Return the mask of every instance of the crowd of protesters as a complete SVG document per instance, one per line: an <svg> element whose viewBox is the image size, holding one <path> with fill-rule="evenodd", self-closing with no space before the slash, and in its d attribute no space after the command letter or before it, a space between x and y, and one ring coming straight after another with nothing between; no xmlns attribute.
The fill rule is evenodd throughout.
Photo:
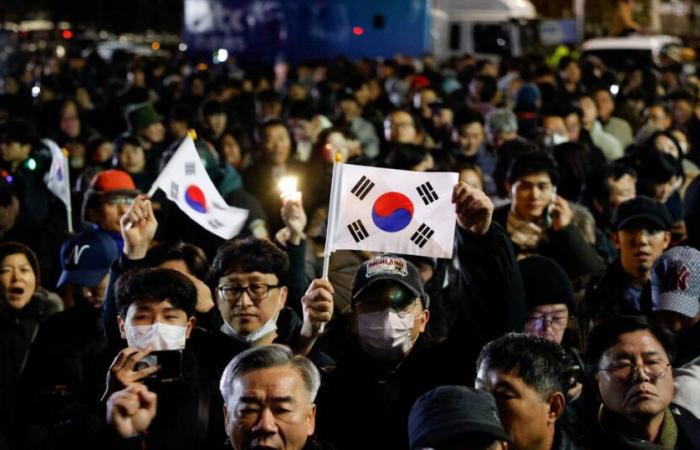
<svg viewBox="0 0 700 450"><path fill-rule="evenodd" d="M61 59L47 50L15 54L2 77L0 109L0 449L424 449L699 449L700 445L700 86L694 61L665 57L662 67L608 68L600 59L565 56L554 63L538 55L494 61L466 55L438 63L431 55L380 60L278 61L273 64L197 64L183 55L166 58L116 53L110 61L70 48ZM457 227L453 260L339 250L330 261L329 279L321 278L333 163L338 155L344 163L417 171L457 172L460 180L452 193ZM192 136L207 173L228 204L250 210L241 235L226 242L193 222L161 193L145 194L185 137ZM52 139L68 154L73 211L47 189L44 179L53 159L42 138ZM276 183L288 174L298 177L301 199L282 199ZM68 233L69 214L76 230Z"/></svg>

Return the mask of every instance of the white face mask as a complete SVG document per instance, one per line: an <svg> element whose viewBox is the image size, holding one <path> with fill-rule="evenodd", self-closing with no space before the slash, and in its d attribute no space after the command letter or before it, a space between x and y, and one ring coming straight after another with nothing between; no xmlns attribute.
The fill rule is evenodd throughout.
<svg viewBox="0 0 700 450"><path fill-rule="evenodd" d="M143 325L137 326L125 325L125 332L128 345L142 350L150 346L154 351L171 350L180 350L185 348L187 327L172 325L157 322L151 325Z"/></svg>
<svg viewBox="0 0 700 450"><path fill-rule="evenodd" d="M357 314L357 322L359 341L362 348L375 359L385 362L396 362L403 358L410 350L414 343L411 336L415 320L414 314L408 313L398 313L388 307L385 311Z"/></svg>
<svg viewBox="0 0 700 450"><path fill-rule="evenodd" d="M552 147L560 144L568 142L569 140L568 136L563 134L553 133L555 134L547 135L545 138L545 145L548 146Z"/></svg>
<svg viewBox="0 0 700 450"><path fill-rule="evenodd" d="M277 330L276 323L279 315L279 311L271 317L266 323L256 330L244 336L240 334L225 320L220 329L223 333L243 342L251 343L258 340L264 336Z"/></svg>

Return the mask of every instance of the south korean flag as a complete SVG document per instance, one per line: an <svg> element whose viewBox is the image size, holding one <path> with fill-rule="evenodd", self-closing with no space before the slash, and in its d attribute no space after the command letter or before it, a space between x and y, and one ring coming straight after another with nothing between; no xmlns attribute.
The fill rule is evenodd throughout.
<svg viewBox="0 0 700 450"><path fill-rule="evenodd" d="M229 239L239 234L248 217L248 210L229 206L222 197L208 175L191 138L186 137L162 170L150 190L148 195L153 195L157 189L163 190L169 199L174 202L188 217L210 232L224 239Z"/></svg>
<svg viewBox="0 0 700 450"><path fill-rule="evenodd" d="M331 209L337 209L329 215L331 222L329 226L331 251L343 249L363 250L444 258L452 258L455 224L455 206L451 203L452 191L459 178L456 173L418 172L340 164L339 180L331 202Z"/></svg>

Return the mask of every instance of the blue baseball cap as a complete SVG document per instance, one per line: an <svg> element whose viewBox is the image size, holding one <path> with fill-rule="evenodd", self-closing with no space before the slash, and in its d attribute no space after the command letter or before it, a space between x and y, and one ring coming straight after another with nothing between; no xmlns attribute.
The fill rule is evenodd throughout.
<svg viewBox="0 0 700 450"><path fill-rule="evenodd" d="M98 230L89 230L78 234L65 241L61 248L61 262L62 272L56 287L60 287L69 283L81 286L92 287L97 285L109 272L112 262L119 258L119 253L116 243L108 234Z"/></svg>

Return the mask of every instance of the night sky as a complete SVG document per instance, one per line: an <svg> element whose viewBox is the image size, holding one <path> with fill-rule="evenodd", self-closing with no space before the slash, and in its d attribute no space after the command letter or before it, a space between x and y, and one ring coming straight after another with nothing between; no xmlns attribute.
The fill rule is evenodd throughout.
<svg viewBox="0 0 700 450"><path fill-rule="evenodd" d="M115 32L138 32L148 29L167 32L179 33L182 22L183 0L119 0L115 1L99 0L1 0L0 5L0 21L14 21L36 17L37 10L49 14L41 18L57 21L65 20L71 22L74 27L91 26Z"/></svg>

